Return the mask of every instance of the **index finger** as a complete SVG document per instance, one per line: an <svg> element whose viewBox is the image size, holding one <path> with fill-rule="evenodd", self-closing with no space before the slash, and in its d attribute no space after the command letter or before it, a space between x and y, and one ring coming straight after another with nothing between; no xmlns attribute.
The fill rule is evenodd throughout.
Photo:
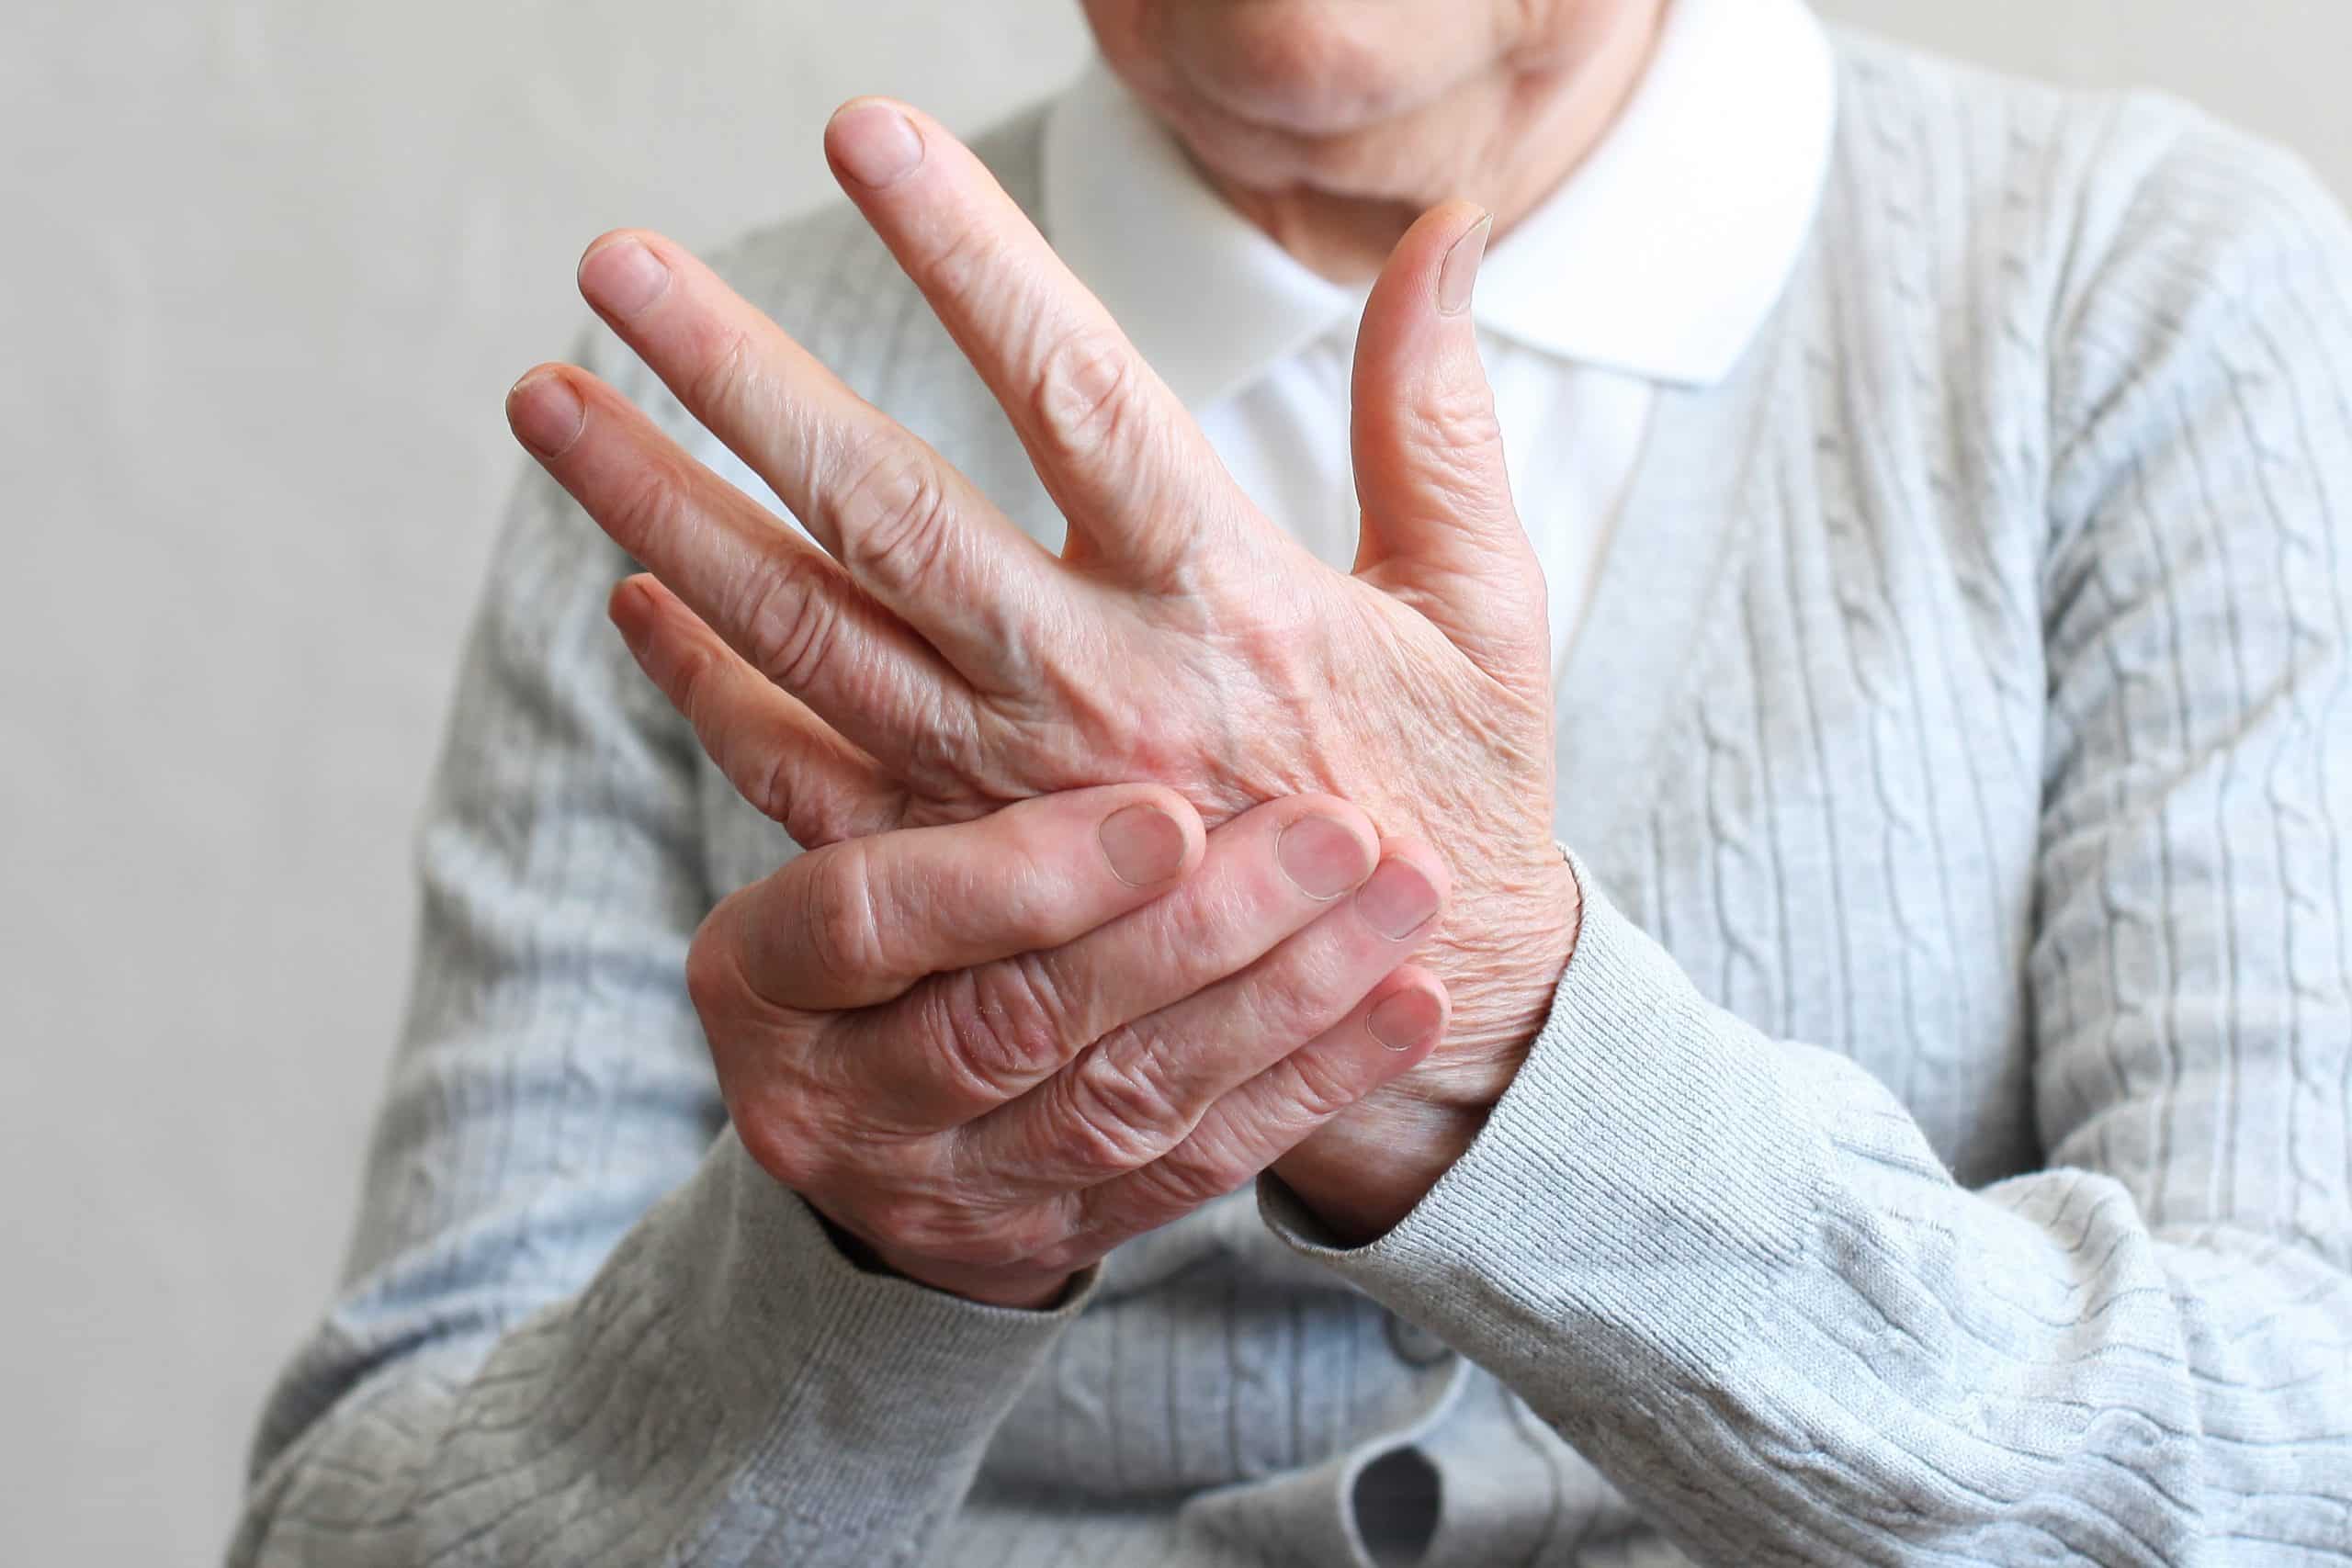
<svg viewBox="0 0 2352 1568"><path fill-rule="evenodd" d="M835 1011L873 1006L900 995L924 978L1063 943L1165 894L1200 861L1206 833L1195 811L1174 790L1134 784L1073 790L1020 802L969 822L889 831L808 852L723 901L711 917L724 928L695 948L735 969L753 997L774 1007L799 1011Z"/></svg>
<svg viewBox="0 0 2352 1568"><path fill-rule="evenodd" d="M853 1086L890 1086L907 1129L930 1131L984 1118L1057 1074L1103 1037L1247 969L1363 882L1378 860L1379 839L1368 816L1335 796L1296 796L1261 804L1217 829L1196 869L1164 897L1062 945L937 976L894 1004L860 1015L865 1043L851 1052Z"/></svg>
<svg viewBox="0 0 2352 1568"><path fill-rule="evenodd" d="M975 155L933 119L893 100L865 97L838 109L826 131L826 151L839 180L1008 414L1046 487L1080 538L1097 554L1146 583L1169 576L1193 546L1239 531L1247 513L1220 460L1187 411Z"/></svg>

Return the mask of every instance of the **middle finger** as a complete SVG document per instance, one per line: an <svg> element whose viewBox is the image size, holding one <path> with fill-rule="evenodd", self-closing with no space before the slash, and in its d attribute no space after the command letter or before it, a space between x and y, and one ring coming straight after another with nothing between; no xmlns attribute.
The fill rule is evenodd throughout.
<svg viewBox="0 0 2352 1568"><path fill-rule="evenodd" d="M841 182L1008 414L1045 485L1069 522L1072 536L1141 586L1173 585L1203 546L1230 543L1246 536L1246 504L1198 424L978 157L932 118L889 100L864 99L842 107L827 128L826 148Z"/></svg>
<svg viewBox="0 0 2352 1568"><path fill-rule="evenodd" d="M1135 1022L1113 1030L1057 1077L955 1134L965 1163L1014 1198L1039 1198L1117 1179L1155 1162L1182 1144L1223 1097L1337 1024L1425 940L1444 899L1445 870L1428 848L1409 840L1385 840L1381 864L1367 882L1252 966Z"/></svg>
<svg viewBox="0 0 2352 1568"><path fill-rule="evenodd" d="M876 599L913 626L977 687L1001 694L1021 689L1056 597L1070 592L1049 554L1023 533L929 445L865 400L705 265L663 237L639 230L601 236L582 257L577 278L583 297L700 423L766 482L802 525Z"/></svg>
<svg viewBox="0 0 2352 1568"><path fill-rule="evenodd" d="M618 391L581 369L551 364L527 373L508 394L508 414L518 439L626 553L647 567L752 665L899 776L930 784L935 758L977 754L985 719L968 684L936 651L855 585L839 565L775 519L763 506L692 458Z"/></svg>
<svg viewBox="0 0 2352 1568"><path fill-rule="evenodd" d="M910 1132L936 1131L985 1115L1047 1079L1104 1032L1151 1014L1251 964L1360 885L1375 867L1379 838L1358 808L1329 796L1300 796L1260 805L1212 833L1201 868L1159 899L1064 945L935 976L899 1000L860 1015L859 1040L842 1059L845 1088L903 1106Z"/></svg>

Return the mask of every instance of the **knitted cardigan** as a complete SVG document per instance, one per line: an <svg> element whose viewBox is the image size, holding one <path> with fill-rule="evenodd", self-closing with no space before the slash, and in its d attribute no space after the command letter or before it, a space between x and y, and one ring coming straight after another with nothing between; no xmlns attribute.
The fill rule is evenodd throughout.
<svg viewBox="0 0 2352 1568"><path fill-rule="evenodd" d="M1386 1237L1341 1250L1272 1182L1121 1248L1057 1312L993 1310L854 1267L728 1133L681 967L697 918L793 848L732 795L628 658L601 608L626 560L548 480L526 480L499 545L421 842L423 948L343 1290L267 1404L234 1563L2294 1563L2352 1559L2352 227L2293 160L2155 96L2062 95L1841 34L1838 144L1809 248L1770 321L1724 385L1667 391L1563 682L1557 828L1585 891L1582 937L1532 1052L1472 1149ZM837 206L752 236L724 263L739 288L1052 543L1061 528L1000 413L869 231ZM979 142L1011 192L1035 209L1040 121L1033 111ZM623 354L588 356L726 473L748 479Z"/></svg>

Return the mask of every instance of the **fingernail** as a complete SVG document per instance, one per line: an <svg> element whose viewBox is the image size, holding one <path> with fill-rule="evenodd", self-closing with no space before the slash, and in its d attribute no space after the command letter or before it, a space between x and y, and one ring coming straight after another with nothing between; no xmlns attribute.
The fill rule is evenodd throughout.
<svg viewBox="0 0 2352 1568"><path fill-rule="evenodd" d="M1476 279L1492 227L1491 214L1485 216L1455 241L1442 260L1437 288L1437 309L1442 315L1456 316L1470 305Z"/></svg>
<svg viewBox="0 0 2352 1568"><path fill-rule="evenodd" d="M1405 1052L1421 1045L1434 1034L1442 1023L1442 1010L1436 997L1428 991L1416 989L1401 992L1382 1001L1368 1014L1367 1030L1377 1042L1391 1051Z"/></svg>
<svg viewBox="0 0 2352 1568"><path fill-rule="evenodd" d="M1158 806L1136 805L1114 813L1101 825L1098 838L1115 875L1129 886L1152 886L1174 877L1182 867L1186 850L1185 832L1174 817Z"/></svg>
<svg viewBox="0 0 2352 1568"><path fill-rule="evenodd" d="M578 276L579 287L590 304L609 315L626 320L638 314L660 298L670 281L671 272L639 240L623 237L593 251L582 260Z"/></svg>
<svg viewBox="0 0 2352 1568"><path fill-rule="evenodd" d="M639 581L632 578L621 581L608 599L608 615L628 647L633 650L642 648L654 607L653 597Z"/></svg>
<svg viewBox="0 0 2352 1568"><path fill-rule="evenodd" d="M1285 874L1308 897L1322 902L1333 899L1355 886L1363 879L1369 858L1365 844L1341 823L1326 817L1308 816L1286 825L1277 841L1277 860Z"/></svg>
<svg viewBox="0 0 2352 1568"><path fill-rule="evenodd" d="M925 150L921 137L906 116L886 104L857 105L836 113L831 141L834 156L845 173L867 186L885 187L906 175L921 163Z"/></svg>
<svg viewBox="0 0 2352 1568"><path fill-rule="evenodd" d="M515 434L526 446L544 459L559 457L575 442L585 423L584 404L560 372L549 370L526 375L511 389L507 398L507 413Z"/></svg>
<svg viewBox="0 0 2352 1568"><path fill-rule="evenodd" d="M1439 896L1430 880L1408 861L1391 860L1383 863L1356 893L1357 906L1369 924L1392 941L1401 941L1410 936L1436 914Z"/></svg>

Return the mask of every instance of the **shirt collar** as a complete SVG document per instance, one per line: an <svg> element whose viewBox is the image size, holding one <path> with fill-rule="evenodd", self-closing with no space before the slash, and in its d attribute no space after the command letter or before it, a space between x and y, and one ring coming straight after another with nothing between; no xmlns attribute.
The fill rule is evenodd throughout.
<svg viewBox="0 0 2352 1568"><path fill-rule="evenodd" d="M1800 0L1669 0L1651 62L1605 139L1540 206L1489 248L1474 299L1481 327L1562 357L1672 384L1710 385L1728 375L1781 295L1809 231L1829 156L1836 97L1834 62L1825 31ZM1044 220L1056 247L1180 397L1195 409L1241 387L1359 310L1365 291L1331 283L1304 266L1216 195L1167 131L1098 61L1051 106L1044 135Z"/></svg>

